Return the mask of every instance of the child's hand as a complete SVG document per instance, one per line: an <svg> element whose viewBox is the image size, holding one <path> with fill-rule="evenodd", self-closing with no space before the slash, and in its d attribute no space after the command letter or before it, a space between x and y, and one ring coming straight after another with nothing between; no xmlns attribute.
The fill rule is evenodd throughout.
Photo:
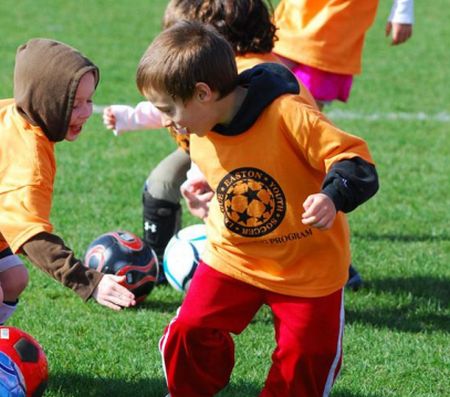
<svg viewBox="0 0 450 397"><path fill-rule="evenodd" d="M103 121L106 128L113 130L116 128L116 118L114 115L111 107L108 107L104 109L103 114Z"/></svg>
<svg viewBox="0 0 450 397"><path fill-rule="evenodd" d="M397 23L387 22L385 30L387 37L392 33L392 39L391 44L396 45L401 44L407 41L412 35L412 24Z"/></svg>
<svg viewBox="0 0 450 397"><path fill-rule="evenodd" d="M305 211L302 215L302 223L306 225L310 225L317 228L321 230L325 230L330 228L333 224L336 216L336 209L334 204L332 200L326 195L322 193L317 193L307 197L303 204Z"/></svg>
<svg viewBox="0 0 450 397"><path fill-rule="evenodd" d="M127 289L127 288L120 284L125 281L125 276L117 276L109 274L105 274L91 296L100 304L114 310L118 311L125 307L134 306L136 303L134 294Z"/></svg>
<svg viewBox="0 0 450 397"><path fill-rule="evenodd" d="M185 199L188 208L192 215L196 216L203 220L208 216L209 209L209 205L214 193L204 178L197 178L185 181L180 188L181 193Z"/></svg>

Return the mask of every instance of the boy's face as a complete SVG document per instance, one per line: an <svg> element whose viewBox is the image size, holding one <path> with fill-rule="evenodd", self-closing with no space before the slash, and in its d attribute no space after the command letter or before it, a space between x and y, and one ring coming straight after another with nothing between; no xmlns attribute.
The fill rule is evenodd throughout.
<svg viewBox="0 0 450 397"><path fill-rule="evenodd" d="M65 138L68 141L75 141L81 132L83 125L91 115L93 110L92 97L95 90L95 80L93 72L89 72L81 77L75 96L73 107L68 129Z"/></svg>
<svg viewBox="0 0 450 397"><path fill-rule="evenodd" d="M185 102L179 99L173 99L170 95L152 90L149 91L146 96L153 105L161 111L163 124L164 127L173 127L178 133L185 134L195 134L199 136L203 136L207 134L217 122L214 118L213 105L215 101L211 92L206 84L202 83L197 83L197 88L192 98Z"/></svg>

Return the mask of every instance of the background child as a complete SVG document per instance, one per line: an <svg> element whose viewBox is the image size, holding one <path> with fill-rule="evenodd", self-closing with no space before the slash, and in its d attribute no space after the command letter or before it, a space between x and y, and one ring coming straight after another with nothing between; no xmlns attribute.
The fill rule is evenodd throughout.
<svg viewBox="0 0 450 397"><path fill-rule="evenodd" d="M272 52L276 29L271 20L271 4L262 0L241 1L209 0L198 1L184 0L171 0L168 4L164 15L163 28L167 28L182 19L202 22L214 26L230 43L236 56L238 71L242 71L262 62L281 62ZM190 166L190 159L185 147L189 146L184 138L180 147L163 159L147 178L143 193L143 240L155 250L161 262L165 248L170 239L180 226L181 204L180 186L185 181L187 172ZM161 128L162 124L160 112L150 102L141 102L135 108L124 105L113 105L106 108L103 114L104 123L107 128L114 130L116 136L126 131ZM313 106L317 106L308 89L301 84L300 94ZM211 193L207 192L204 198L211 198Z"/></svg>
<svg viewBox="0 0 450 397"><path fill-rule="evenodd" d="M154 40L140 61L137 73L137 88L162 112L164 126L191 133L191 156L215 193L206 222L208 239L206 249L179 312L167 327L160 346L170 396L213 396L228 383L234 363L234 345L230 333L238 334L245 328L262 305L267 304L273 312L277 347L272 356L272 365L261 396L328 396L341 364L343 321L343 287L347 279L350 259L349 232L344 212L349 212L372 196L378 188L377 175L364 140L337 129L300 97L298 81L283 67L276 64L261 64L238 75L232 48L215 30L205 25L185 21L165 30Z"/></svg>
<svg viewBox="0 0 450 397"><path fill-rule="evenodd" d="M73 290L85 300L92 296L99 303L115 310L135 304L134 295L119 283L123 281L125 276L106 275L84 267L60 237L52 233L53 228L50 219L54 181L56 172L55 144L64 140L72 142L78 138L85 123L92 113L92 98L99 79L99 69L78 51L60 42L46 39L33 39L18 48L14 74L14 99L0 101L0 208L0 256L18 265L20 260L12 253L24 253L31 262L60 282ZM17 279L17 284L24 286L25 274L21 269L22 277ZM2 283L7 300L7 287Z"/></svg>
<svg viewBox="0 0 450 397"><path fill-rule="evenodd" d="M282 0L275 11L274 20L278 29L277 33L279 40L275 45L275 53L279 55L293 72L309 89L321 108L324 104L334 100L347 101L351 90L353 75L361 73L362 53L366 33L374 21L379 0L356 1L352 0L341 0L333 2L321 0ZM392 45L400 44L408 40L412 33L413 13L413 0L395 0L386 27L386 34L392 34Z"/></svg>

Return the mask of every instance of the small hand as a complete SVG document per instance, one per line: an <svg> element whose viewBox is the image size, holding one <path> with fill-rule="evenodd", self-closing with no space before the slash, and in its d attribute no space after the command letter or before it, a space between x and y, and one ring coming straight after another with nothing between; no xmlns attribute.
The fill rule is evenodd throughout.
<svg viewBox="0 0 450 397"><path fill-rule="evenodd" d="M134 295L127 288L120 284L125 281L125 276L118 276L107 274L105 274L96 288L93 293L92 296L98 303L102 305L118 311L124 308L134 306L136 303Z"/></svg>
<svg viewBox="0 0 450 397"><path fill-rule="evenodd" d="M307 197L303 204L305 211L302 215L302 223L306 225L310 225L319 229L320 230L325 230L331 228L335 219L336 215L336 209L334 204L332 200L326 195L322 193L317 193Z"/></svg>
<svg viewBox="0 0 450 397"><path fill-rule="evenodd" d="M386 36L389 36L392 32L392 36L391 45L398 45L403 43L407 41L412 35L412 24L407 24L387 22L385 30Z"/></svg>
<svg viewBox="0 0 450 397"><path fill-rule="evenodd" d="M188 180L181 186L180 190L182 194L186 201L187 206L192 215L196 216L203 220L208 216L209 210L209 205L214 193L204 178L196 178L191 180Z"/></svg>
<svg viewBox="0 0 450 397"><path fill-rule="evenodd" d="M104 109L103 114L103 122L106 127L107 128L113 130L115 129L116 125L116 119L114 115L111 107L108 107Z"/></svg>

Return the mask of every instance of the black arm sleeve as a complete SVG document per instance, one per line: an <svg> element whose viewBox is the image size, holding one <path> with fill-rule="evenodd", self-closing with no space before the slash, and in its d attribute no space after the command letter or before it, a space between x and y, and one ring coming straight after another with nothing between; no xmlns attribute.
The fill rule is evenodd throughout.
<svg viewBox="0 0 450 397"><path fill-rule="evenodd" d="M359 157L356 157L351 159L338 162L333 165L327 174L322 185L322 192L328 196L333 200L337 211L341 211L347 213L353 210L358 206L366 201L376 193L379 187L378 180L378 176L374 165L371 164Z"/></svg>

